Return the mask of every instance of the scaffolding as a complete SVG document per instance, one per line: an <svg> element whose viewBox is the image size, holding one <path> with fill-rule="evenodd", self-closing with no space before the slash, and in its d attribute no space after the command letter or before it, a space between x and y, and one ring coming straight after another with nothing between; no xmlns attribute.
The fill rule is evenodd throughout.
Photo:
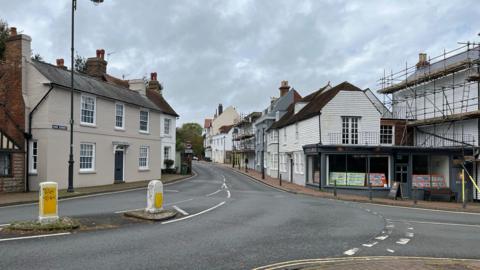
<svg viewBox="0 0 480 270"><path fill-rule="evenodd" d="M480 47L478 43L466 42L456 49L449 51L444 50L443 54L427 59L426 54L420 54L418 63L410 66L405 62L405 68L397 72L384 73L378 82L380 86L378 93L383 94L383 103L392 113L392 118L399 119L407 119L407 127L411 127L416 135L414 144L418 146L477 146L474 134L465 131L463 120L480 118ZM407 135L405 131L402 139L402 143Z"/></svg>

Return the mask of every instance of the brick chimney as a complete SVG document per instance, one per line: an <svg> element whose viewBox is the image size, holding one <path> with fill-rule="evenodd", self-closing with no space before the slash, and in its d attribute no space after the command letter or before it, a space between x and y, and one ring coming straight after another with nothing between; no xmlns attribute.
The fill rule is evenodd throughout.
<svg viewBox="0 0 480 270"><path fill-rule="evenodd" d="M64 64L64 59L62 58L58 59L56 59L56 63L57 67L61 68L66 70L67 68Z"/></svg>
<svg viewBox="0 0 480 270"><path fill-rule="evenodd" d="M156 91L160 94L162 94L163 87L159 82L157 79L157 74L156 72L152 72L150 77L150 81L148 83L148 87L147 85L148 90L151 90Z"/></svg>
<svg viewBox="0 0 480 270"><path fill-rule="evenodd" d="M105 73L106 75L107 67L107 61L104 60L105 53L105 49L99 49L97 50L96 51L96 57L92 57L87 59L86 64L86 71L87 75L99 78L102 78Z"/></svg>
<svg viewBox="0 0 480 270"><path fill-rule="evenodd" d="M31 56L31 39L28 35L18 34L16 27L11 27L9 36L6 40L5 45L4 62L0 62L0 72L3 73L0 79L0 120L2 131L8 135L12 139L21 147L23 147L25 138L24 136L26 121L25 114L28 109L25 104L23 93L27 93L25 81L27 76L26 69L27 61L29 61Z"/></svg>
<svg viewBox="0 0 480 270"><path fill-rule="evenodd" d="M419 53L419 60L417 64L416 63L416 68L419 69L423 67L429 66L430 64L427 60L427 54L425 53Z"/></svg>
<svg viewBox="0 0 480 270"><path fill-rule="evenodd" d="M290 89L290 86L288 85L288 81L284 80L282 81L281 82L281 86L279 87L280 93L280 97L282 97L286 95Z"/></svg>
<svg viewBox="0 0 480 270"><path fill-rule="evenodd" d="M223 112L223 106L224 105L220 104L218 106L218 116L220 116Z"/></svg>

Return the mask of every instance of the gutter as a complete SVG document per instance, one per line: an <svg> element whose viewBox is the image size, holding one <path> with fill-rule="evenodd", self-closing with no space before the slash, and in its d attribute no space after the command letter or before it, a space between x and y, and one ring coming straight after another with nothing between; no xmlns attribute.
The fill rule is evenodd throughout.
<svg viewBox="0 0 480 270"><path fill-rule="evenodd" d="M29 192L29 185L30 167L29 169L30 163L30 145L29 143L32 137L32 123L33 115L34 113L41 104L47 97L51 91L54 87L50 82L50 87L48 91L46 93L35 106L29 114L28 117L29 118L28 125L28 133L25 135L27 144L26 159L26 171L25 192Z"/></svg>
<svg viewBox="0 0 480 270"><path fill-rule="evenodd" d="M321 125L321 117L322 111L320 110L318 115L319 119L318 124L319 122L319 143L320 145L322 144L322 140Z"/></svg>

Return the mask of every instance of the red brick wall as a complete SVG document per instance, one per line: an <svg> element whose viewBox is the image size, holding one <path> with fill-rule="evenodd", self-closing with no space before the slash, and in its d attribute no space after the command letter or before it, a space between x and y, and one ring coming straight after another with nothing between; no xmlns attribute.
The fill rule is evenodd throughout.
<svg viewBox="0 0 480 270"><path fill-rule="evenodd" d="M11 154L12 172L12 177L0 177L0 192L23 192L25 184L24 180L25 164L25 154L21 152L15 152Z"/></svg>

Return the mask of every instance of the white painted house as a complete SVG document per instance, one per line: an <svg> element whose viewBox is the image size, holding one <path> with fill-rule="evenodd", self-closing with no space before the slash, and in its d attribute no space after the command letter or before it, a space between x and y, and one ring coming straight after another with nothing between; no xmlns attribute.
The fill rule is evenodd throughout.
<svg viewBox="0 0 480 270"><path fill-rule="evenodd" d="M345 82L333 87L328 85L302 99L298 102L290 106L289 111L280 120L273 124L272 129L278 130L279 146L279 167L282 179L301 185L311 184L318 185L320 178L319 160L317 155L307 156L304 151L304 146L317 144L328 145L350 144L355 145L372 145L379 144L381 114L363 91L347 82ZM327 172L326 178L330 177Z"/></svg>
<svg viewBox="0 0 480 270"><path fill-rule="evenodd" d="M212 137L211 149L212 153L212 161L218 163L227 164L231 163L233 130L233 124L228 126L224 126L219 128L219 133L213 136Z"/></svg>

